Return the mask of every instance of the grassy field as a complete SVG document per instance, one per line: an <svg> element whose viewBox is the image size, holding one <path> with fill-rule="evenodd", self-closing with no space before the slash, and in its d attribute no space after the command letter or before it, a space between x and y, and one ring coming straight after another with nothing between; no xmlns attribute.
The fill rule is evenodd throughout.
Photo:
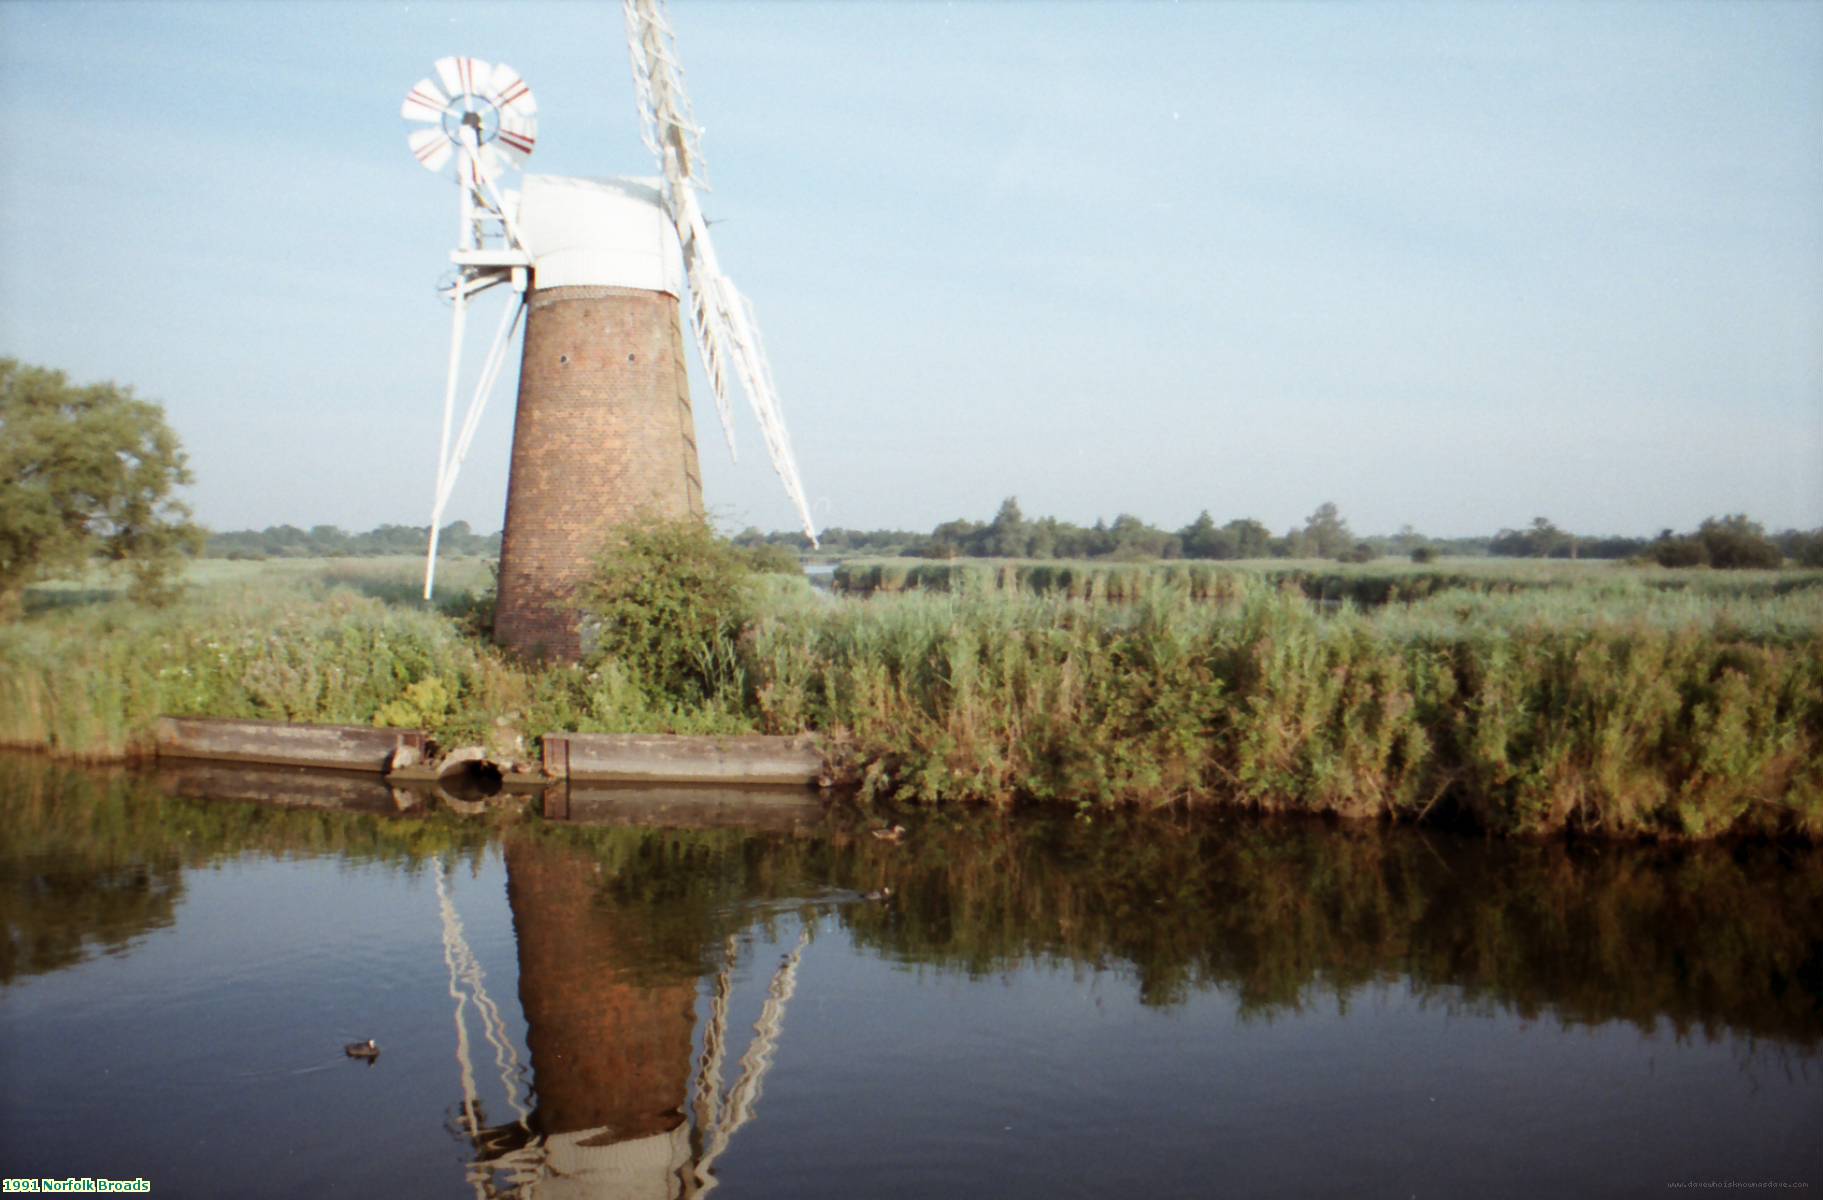
<svg viewBox="0 0 1823 1200"><path fill-rule="evenodd" d="M446 741L488 739L508 753L553 730L822 732L840 764L871 794L911 802L1043 803L1076 808L1224 805L1407 820L1460 819L1500 833L1701 838L1734 831L1823 835L1823 572L1730 573L1536 563L1250 564L1194 576L1182 565L1044 564L1120 585L1030 587L1032 564L961 564L945 588L874 587L872 599L817 595L800 579L768 577L755 619L729 644L703 648L716 684L689 703L657 695L617 661L536 670L507 660L470 629L489 576L481 561L446 564L440 609L418 603L415 559L198 563L183 602L160 612L133 609L89 580L33 590L25 619L0 629L0 740L94 758L129 753L160 713L426 726ZM1343 579L1340 597L1309 581Z"/></svg>

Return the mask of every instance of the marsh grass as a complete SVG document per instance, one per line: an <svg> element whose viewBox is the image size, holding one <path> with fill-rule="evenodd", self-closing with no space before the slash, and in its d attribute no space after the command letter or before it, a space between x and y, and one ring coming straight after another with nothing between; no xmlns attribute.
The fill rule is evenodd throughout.
<svg viewBox="0 0 1823 1200"><path fill-rule="evenodd" d="M493 691L501 664L460 634L450 619L438 613L387 604L319 576L262 572L253 579L192 586L184 602L161 610L140 610L117 600L50 611L0 630L0 654L9 666L0 681L0 741L45 747L80 757L120 757L145 741L152 719L161 714L260 718L338 723L371 723L380 707L399 698L406 687L430 676L448 680L452 697Z"/></svg>
<svg viewBox="0 0 1823 1200"><path fill-rule="evenodd" d="M0 627L0 744L46 749L70 758L108 760L142 753L158 715L228 717L426 728L446 744L485 741L499 733L529 735L515 752L535 753L535 737L549 730L655 732L742 732L754 728L741 696L745 675L706 701L655 698L623 663L537 669L512 661L475 634L475 617L491 600L492 572L486 559L441 563L436 605L420 601L422 559L400 558L246 561L205 560L192 565L180 602L159 610L131 605L115 590L86 579L41 590L80 597L67 603L41 602L36 588L27 594L27 618ZM763 580L756 591L763 597L807 591L784 578Z"/></svg>
<svg viewBox="0 0 1823 1200"><path fill-rule="evenodd" d="M486 563L445 570L451 597L435 610L415 601L415 560L204 564L179 605L147 611L107 598L39 606L0 633L0 741L96 758L130 754L159 713L424 726L448 743L512 732L821 733L837 765L869 795L917 803L1052 804L1087 814L1115 808L1228 805L1408 821L1451 819L1500 833L1697 838L1744 831L1823 836L1823 589L1776 575L1695 573L1674 588L1652 574L1577 565L1536 572L1529 586L1452 586L1402 602L1312 602L1303 582L1268 572L1224 569L1220 576L1121 574L1122 585L1034 590L966 574L952 591L877 592L871 600L832 598L791 577L762 577L749 623L686 648L700 685L689 696L666 694L623 658L538 669L509 660L470 632L464 615L485 601Z"/></svg>
<svg viewBox="0 0 1823 1200"><path fill-rule="evenodd" d="M750 632L759 708L768 728L834 730L850 749L852 769L867 790L902 800L1061 801L1084 807L1228 804L1404 820L1451 817L1497 832L1698 837L1745 829L1823 834L1823 594L1810 590L1758 600L1629 586L1616 594L1450 592L1410 606L1322 611L1294 590L1242 576L1227 601L1213 605L1186 587L1155 583L1128 602L1092 603L991 592L883 596L823 613L782 613Z"/></svg>

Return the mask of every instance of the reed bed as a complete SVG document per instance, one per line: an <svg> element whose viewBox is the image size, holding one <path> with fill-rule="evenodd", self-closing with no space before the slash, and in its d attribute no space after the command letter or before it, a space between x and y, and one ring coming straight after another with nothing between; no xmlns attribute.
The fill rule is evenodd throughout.
<svg viewBox="0 0 1823 1200"><path fill-rule="evenodd" d="M160 714L368 724L415 683L431 678L445 680L449 697L489 693L504 665L464 634L450 616L398 606L319 579L276 580L269 575L255 582L194 588L186 601L164 610L143 610L112 601L56 609L0 629L0 742L43 747L74 757L118 758L144 744L153 719Z"/></svg>
<svg viewBox="0 0 1823 1200"><path fill-rule="evenodd" d="M1083 599L998 586L844 599L814 594L799 579L767 578L757 590L756 614L736 637L692 649L710 686L688 699L658 693L620 660L538 669L507 660L470 629L480 595L459 589L445 612L409 603L410 564L217 564L178 607L150 612L101 598L49 605L0 630L0 741L98 759L131 754L160 713L427 727L446 742L486 738L505 752L533 754L537 736L553 731L821 733L838 766L870 795L917 803L1046 804L1076 810L1227 805L1407 821L1456 820L1498 833L1700 838L1738 831L1823 836L1823 590L1769 577L1661 587L1637 573L1579 567L1581 586L1452 587L1400 604L1311 603L1303 586L1260 572L1224 570L1219 594L1190 578L1155 571L1132 590Z"/></svg>
<svg viewBox="0 0 1823 1200"><path fill-rule="evenodd" d="M158 610L132 606L104 579L84 579L28 592L26 619L0 626L0 745L47 750L66 758L106 761L134 757L145 750L157 715L207 716L424 728L446 744L484 742L505 755L531 755L544 731L739 732L753 729L753 721L723 696L685 705L654 697L619 663L539 669L511 661L479 635L477 615L485 612L492 573L480 559L441 565L437 608L420 603L422 560L376 558L239 563L206 560L195 565L180 603ZM768 580L760 588L765 596L794 596L808 589Z"/></svg>
<svg viewBox="0 0 1823 1200"><path fill-rule="evenodd" d="M1081 806L1241 803L1250 807L1408 820L1451 817L1500 833L1699 837L1744 829L1823 834L1823 596L1811 590L1760 601L1641 590L1626 596L1454 593L1401 609L1320 611L1297 593L1244 578L1229 602L1211 605L1187 590L1155 585L1131 603L1099 604L995 593L882 597L820 613L778 614L749 634L758 705L769 729L832 731L865 788L904 800L1055 801Z"/></svg>
<svg viewBox="0 0 1823 1200"><path fill-rule="evenodd" d="M940 561L900 559L856 559L838 565L831 582L835 592L852 596L925 592L959 595L994 593L1065 597L1073 600L1131 602L1160 589L1182 592L1197 600L1228 601L1259 584L1297 591L1308 599L1327 604L1351 603L1363 607L1410 603L1445 594L1518 595L1537 593L1575 593L1581 596L1624 596L1658 591L1756 599L1823 590L1823 570L1712 571L1705 569L1671 570L1607 562L1477 559L1420 564L1392 560L1353 565L1314 560L1115 562L1079 560L972 559Z"/></svg>

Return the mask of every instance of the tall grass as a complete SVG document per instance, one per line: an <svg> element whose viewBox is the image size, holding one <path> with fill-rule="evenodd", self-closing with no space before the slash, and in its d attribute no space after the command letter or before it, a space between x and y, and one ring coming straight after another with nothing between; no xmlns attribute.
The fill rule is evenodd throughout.
<svg viewBox="0 0 1823 1200"><path fill-rule="evenodd" d="M1083 806L1241 803L1258 808L1411 819L1453 816L1499 832L1703 837L1738 828L1823 833L1823 594L1810 592L1754 602L1640 591L1628 597L1458 595L1405 609L1323 615L1298 594L1244 578L1231 602L1212 606L1182 588L1154 587L1130 604L1094 604L998 594L884 596L824 612L780 613L750 634L757 707L771 730L830 730L867 788L917 802L1055 800Z"/></svg>
<svg viewBox="0 0 1823 1200"><path fill-rule="evenodd" d="M372 723L380 710L422 679L445 680L450 697L487 695L497 689L504 666L440 614L393 605L319 578L264 579L196 588L184 602L163 610L143 610L112 601L51 610L0 630L0 741L48 748L83 757L118 757L133 750L159 714L261 718L339 723Z"/></svg>
<svg viewBox="0 0 1823 1200"><path fill-rule="evenodd" d="M180 606L155 613L85 596L0 629L0 741L101 758L130 753L160 713L422 726L445 739L537 737L552 731L821 733L834 761L869 793L914 802L1050 803L1080 809L1221 804L1410 821L1451 818L1501 833L1696 838L1743 830L1823 836L1823 588L1660 586L1641 573L1585 568L1582 586L1447 589L1405 604L1311 604L1302 586L1258 572L1226 572L1219 593L1186 576L1136 575L1132 591L1098 590L1099 600L993 586L843 600L813 593L801 580L767 579L756 618L740 634L689 647L704 685L689 697L664 694L622 659L537 669L509 661L465 628L462 599L447 613L408 604L400 590L415 566L366 562L356 565L216 565Z"/></svg>
<svg viewBox="0 0 1823 1200"><path fill-rule="evenodd" d="M1158 588L1184 591L1196 599L1229 601L1256 582L1299 592L1311 600L1331 605L1346 602L1365 607L1409 603L1444 594L1512 595L1538 593L1600 595L1661 591L1754 599L1823 590L1823 570L1712 571L1705 569L1670 570L1606 562L1486 559L1417 564L1393 560L1354 565L1312 560L1117 562L1070 560L977 559L938 561L901 559L854 559L838 565L831 583L835 591L854 596L924 591L951 594L1013 593L1087 600L1132 601Z"/></svg>
<svg viewBox="0 0 1823 1200"><path fill-rule="evenodd" d="M28 592L26 619L0 626L0 744L46 749L71 758L115 760L144 750L157 715L210 716L426 728L447 744L495 739L503 752L530 754L545 731L740 732L754 727L742 708L739 671L721 695L688 703L654 699L622 663L536 670L510 660L476 634L469 615L486 602L487 563L461 560L441 568L437 608L420 603L421 561L404 558L237 563L209 560L195 564L183 600L167 609L140 609L90 580ZM766 596L794 590L783 581L762 583Z"/></svg>

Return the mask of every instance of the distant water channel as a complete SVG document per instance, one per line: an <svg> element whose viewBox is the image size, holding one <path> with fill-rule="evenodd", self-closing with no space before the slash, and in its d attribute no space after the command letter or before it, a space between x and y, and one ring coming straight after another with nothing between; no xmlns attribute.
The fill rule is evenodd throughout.
<svg viewBox="0 0 1823 1200"><path fill-rule="evenodd" d="M1823 861L1815 851L1759 845L1683 849L1503 843L1418 831L1236 818L1161 821L909 816L900 842L872 836L880 820L847 810L750 829L664 830L425 812L261 781L246 801L197 796L201 784L0 760L0 1175L145 1179L164 1195L676 1197L1177 1196L1662 1196L1679 1185L1823 1184ZM372 1037L382 1050L372 1066L345 1056L343 1044Z"/></svg>

